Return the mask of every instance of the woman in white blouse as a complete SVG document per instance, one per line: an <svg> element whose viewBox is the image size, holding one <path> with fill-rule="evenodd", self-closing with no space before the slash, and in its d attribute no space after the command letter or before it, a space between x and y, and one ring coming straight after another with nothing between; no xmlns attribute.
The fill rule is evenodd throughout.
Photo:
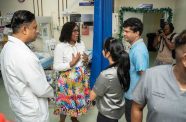
<svg viewBox="0 0 186 122"><path fill-rule="evenodd" d="M60 122L64 122L66 117L66 115L70 115L73 122L78 122L77 117L87 112L87 109L91 106L89 94L90 89L89 84L89 79L88 74L83 64L87 61L88 61L88 56L84 54L85 49L85 45L81 40L80 42L79 33L79 29L78 25L74 22L68 22L63 25L63 26L60 37L59 39L61 43L58 44L55 49L54 54L54 64L53 66L54 70L59 72L59 76L56 81L56 106L54 112L56 114L60 114Z"/></svg>

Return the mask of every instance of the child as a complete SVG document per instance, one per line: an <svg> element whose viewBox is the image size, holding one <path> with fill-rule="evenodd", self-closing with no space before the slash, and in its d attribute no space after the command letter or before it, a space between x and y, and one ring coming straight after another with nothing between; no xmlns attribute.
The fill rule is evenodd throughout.
<svg viewBox="0 0 186 122"><path fill-rule="evenodd" d="M111 37L107 38L104 44L103 51L102 50L103 56L107 59L108 59L110 66L106 69L100 73L99 77L98 77L94 86L90 94L90 99L93 100L96 98L96 103L98 110L97 122L118 122L118 119L120 119L124 112L124 101L123 97L125 92L129 89L130 81L129 71L130 67L129 55L125 51L122 42L118 41L118 40Z"/></svg>

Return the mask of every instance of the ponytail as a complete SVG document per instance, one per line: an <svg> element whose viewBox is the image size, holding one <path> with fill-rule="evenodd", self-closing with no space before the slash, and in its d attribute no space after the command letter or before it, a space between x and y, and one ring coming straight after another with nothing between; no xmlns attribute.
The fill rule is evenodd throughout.
<svg viewBox="0 0 186 122"><path fill-rule="evenodd" d="M129 89L130 83L130 76L129 72L130 66L130 62L128 53L124 51L122 51L121 54L120 58L118 62L117 74L121 85L123 88L125 92Z"/></svg>
<svg viewBox="0 0 186 122"><path fill-rule="evenodd" d="M117 67L117 75L121 85L125 92L129 89L130 83L130 73L129 75L130 65L129 56L127 52L124 49L122 42L121 42L114 38L110 37L108 38L107 38L104 44L103 50L104 49L105 51L109 51L112 58L112 59L115 63L109 66L108 68L113 67Z"/></svg>

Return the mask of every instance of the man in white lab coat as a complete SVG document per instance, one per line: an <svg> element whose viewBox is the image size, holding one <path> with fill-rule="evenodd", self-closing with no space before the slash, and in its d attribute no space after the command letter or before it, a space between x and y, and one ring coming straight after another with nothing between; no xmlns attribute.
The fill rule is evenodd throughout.
<svg viewBox="0 0 186 122"><path fill-rule="evenodd" d="M28 11L24 10L20 10L15 12L11 21L11 26L13 31L13 35L8 37L8 41L5 45L1 53L1 70L6 90L8 94L9 98L10 106L15 114L16 118L16 122L49 122L48 102L46 98L53 97L53 90L49 84L48 84L45 76L44 71L39 60L34 53L30 50L26 44L30 42L35 40L38 34L37 25L34 14Z"/></svg>

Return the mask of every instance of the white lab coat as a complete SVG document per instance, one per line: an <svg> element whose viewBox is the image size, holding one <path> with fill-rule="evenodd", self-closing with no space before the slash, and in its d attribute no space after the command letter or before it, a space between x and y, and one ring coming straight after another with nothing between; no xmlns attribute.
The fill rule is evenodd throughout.
<svg viewBox="0 0 186 122"><path fill-rule="evenodd" d="M9 36L9 40L5 46L4 47L1 53L1 70L6 90L8 94L9 98L10 106L14 113L15 113L16 119L17 122L48 122L49 120L48 103L47 98L49 97L53 97L53 90L49 84L48 84L42 67L39 60L35 55L23 42L16 38L11 36Z"/></svg>

